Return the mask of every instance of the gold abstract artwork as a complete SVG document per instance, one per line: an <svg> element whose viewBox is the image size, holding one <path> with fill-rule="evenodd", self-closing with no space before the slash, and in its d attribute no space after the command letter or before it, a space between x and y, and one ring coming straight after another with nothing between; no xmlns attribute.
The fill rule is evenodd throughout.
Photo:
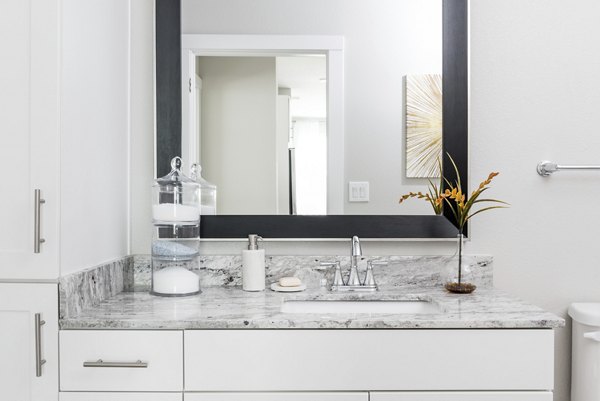
<svg viewBox="0 0 600 401"><path fill-rule="evenodd" d="M442 76L438 74L424 74L420 75L406 75L405 101L406 107L406 175L410 178L427 178L440 177L439 164L442 154Z"/></svg>

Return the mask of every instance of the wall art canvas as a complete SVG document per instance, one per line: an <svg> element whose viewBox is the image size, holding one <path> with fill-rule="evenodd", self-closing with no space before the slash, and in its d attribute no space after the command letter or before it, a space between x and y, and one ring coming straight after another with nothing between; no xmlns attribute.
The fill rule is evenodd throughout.
<svg viewBox="0 0 600 401"><path fill-rule="evenodd" d="M438 74L406 75L405 101L406 109L406 176L410 178L433 178L441 176L438 160L442 158L442 76Z"/></svg>

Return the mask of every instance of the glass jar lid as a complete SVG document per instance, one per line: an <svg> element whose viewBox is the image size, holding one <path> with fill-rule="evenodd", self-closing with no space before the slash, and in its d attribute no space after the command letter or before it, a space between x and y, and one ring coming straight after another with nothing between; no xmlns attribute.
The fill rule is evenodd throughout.
<svg viewBox="0 0 600 401"><path fill-rule="evenodd" d="M175 187L180 187L184 185L199 186L196 182L182 173L181 169L182 163L182 159L178 156L171 159L171 164L172 170L166 175L155 180L155 185L162 187L170 188Z"/></svg>
<svg viewBox="0 0 600 401"><path fill-rule="evenodd" d="M190 175L191 179L200 184L202 188L209 189L216 189L216 185L211 183L202 177L201 172L202 172L202 168L199 164L195 163L191 165L190 170Z"/></svg>

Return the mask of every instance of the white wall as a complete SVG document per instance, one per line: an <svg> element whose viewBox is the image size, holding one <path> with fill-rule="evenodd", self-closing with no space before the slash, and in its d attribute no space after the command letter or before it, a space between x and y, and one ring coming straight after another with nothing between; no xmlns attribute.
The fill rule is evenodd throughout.
<svg viewBox="0 0 600 401"><path fill-rule="evenodd" d="M202 176L218 187L217 208L219 214L277 214L276 163L276 107L277 89L274 57L197 57L196 72L202 79L201 156Z"/></svg>
<svg viewBox="0 0 600 401"><path fill-rule="evenodd" d="M129 167L129 1L117 0L62 0L62 8L61 113L61 275L126 255L128 251L128 219Z"/></svg>
<svg viewBox="0 0 600 401"><path fill-rule="evenodd" d="M472 4L471 24L472 30L471 150L473 178L483 177L490 170L500 170L493 194L512 203L511 209L481 216L473 224L473 250L494 254L495 285L555 313L565 316L567 306L573 301L600 301L600 265L598 258L600 235L600 215L597 207L600 194L600 174L592 172L562 172L550 178L540 178L535 171L536 163L545 159L563 163L600 163L600 24L600 2L593 0L562 1L558 0L474 0ZM567 401L569 388L570 327L557 331L556 378L557 400Z"/></svg>
<svg viewBox="0 0 600 401"><path fill-rule="evenodd" d="M154 85L154 65L153 61L154 53L154 0L130 0L131 4L131 94L130 98L131 128L131 153L130 157L131 181L130 213L131 229L131 249L136 253L150 253L150 243L152 238L151 223L151 186L154 179Z"/></svg>
<svg viewBox="0 0 600 401"><path fill-rule="evenodd" d="M600 194L599 175L591 172L561 173L546 180L536 175L535 166L541 159L551 159L565 163L600 163L600 112L600 47L596 46L600 33L600 3L595 0L502 0L474 0L471 12L472 51L471 60L471 175L473 184L493 170L501 171L490 194L511 202L512 208L480 216L472 224L472 241L468 246L468 251L492 254L495 258L495 286L564 317L568 304L577 301L600 301L600 268L597 255L600 227L597 200ZM395 242L375 241L362 244L365 254L440 254L452 252L452 244L440 242ZM267 254L310 254L325 255L348 254L349 242L266 242ZM556 401L569 401L570 327L556 331ZM203 242L202 253L238 254L244 246L243 242ZM360 110L360 95L353 91L353 113L367 113L369 109ZM233 5L215 23L237 13ZM240 28L234 33L243 33L247 26L240 20ZM266 27L267 16L255 16ZM385 120L393 119L399 111L391 111ZM134 252L147 253L147 247L134 248ZM305 26L309 30L313 19L306 19ZM153 110L147 109L146 118L150 118ZM272 29L277 34L280 27L275 24ZM375 89L383 92L387 85Z"/></svg>
<svg viewBox="0 0 600 401"><path fill-rule="evenodd" d="M345 195L345 214L432 214L430 206L424 200L398 204L399 197L410 190L425 190L426 180L405 179L405 155L403 77L408 74L440 73L442 59L441 0L380 0L372 2L365 0L255 0L250 2L243 0L182 0L182 34L306 34L340 35L345 37L344 61L345 87L345 188L348 181L370 181L370 203L348 203Z"/></svg>

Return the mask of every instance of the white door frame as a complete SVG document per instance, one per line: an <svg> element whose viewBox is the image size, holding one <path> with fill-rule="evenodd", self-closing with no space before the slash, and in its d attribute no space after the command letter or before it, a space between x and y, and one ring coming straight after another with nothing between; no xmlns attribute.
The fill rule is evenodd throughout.
<svg viewBox="0 0 600 401"><path fill-rule="evenodd" d="M202 79L199 75L195 74L194 87L193 89L194 91L193 95L195 103L193 106L195 111L194 129L194 133L193 138L195 143L194 147L197 153L196 162L199 162L200 156L201 154L200 143L197 138L201 138L201 124L202 120L201 111L202 83Z"/></svg>
<svg viewBox="0 0 600 401"><path fill-rule="evenodd" d="M200 162L197 150L199 149L195 135L190 135L194 129L195 92L193 85L195 74L195 56L268 56L302 54L324 54L327 58L327 167L327 215L340 215L344 213L344 120L344 40L343 36L267 35L233 35L187 34L181 36L182 50L182 155L187 163Z"/></svg>

